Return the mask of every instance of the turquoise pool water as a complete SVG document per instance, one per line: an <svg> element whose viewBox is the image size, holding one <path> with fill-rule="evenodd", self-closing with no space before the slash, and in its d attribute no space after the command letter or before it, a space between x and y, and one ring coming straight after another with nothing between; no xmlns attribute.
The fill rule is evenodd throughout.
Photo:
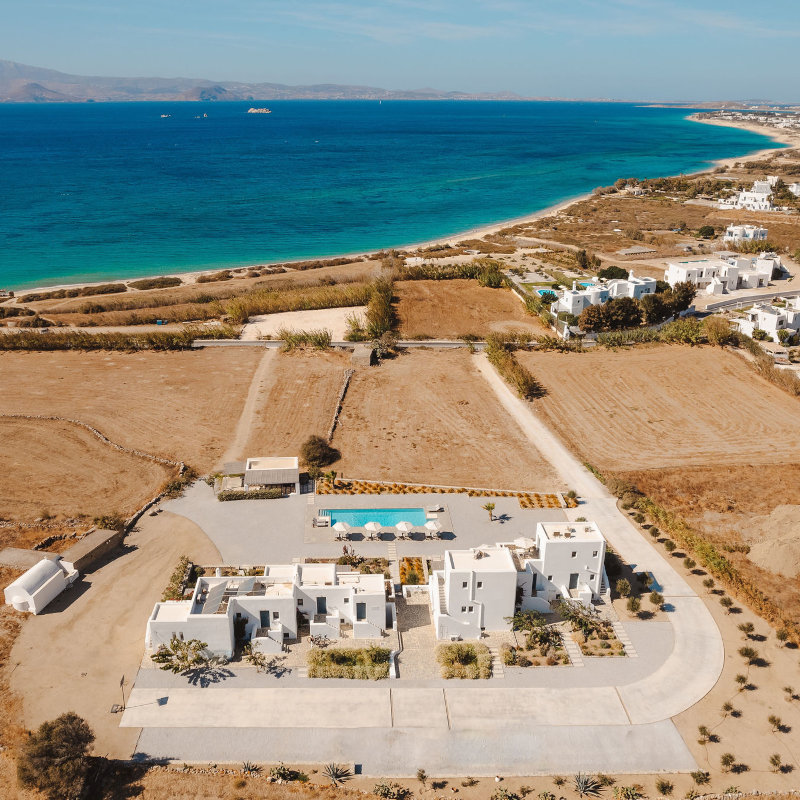
<svg viewBox="0 0 800 800"><path fill-rule="evenodd" d="M341 521L352 527L362 528L368 522L375 521L387 528L392 527L401 521L406 521L415 526L423 526L426 521L426 511L422 508L393 508L374 509L324 509L320 511L320 516L330 516L332 525Z"/></svg>
<svg viewBox="0 0 800 800"><path fill-rule="evenodd" d="M554 295L557 293L552 289L537 289L536 292L540 297L542 297L547 294L551 294Z"/></svg>

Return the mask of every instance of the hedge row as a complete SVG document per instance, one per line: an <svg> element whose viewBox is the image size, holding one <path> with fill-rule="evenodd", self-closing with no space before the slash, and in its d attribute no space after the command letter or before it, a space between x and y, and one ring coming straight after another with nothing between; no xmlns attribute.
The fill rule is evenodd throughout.
<svg viewBox="0 0 800 800"><path fill-rule="evenodd" d="M269 499L277 499L283 496L281 489L260 489L256 490L222 490L217 495L217 500L222 501L248 500Z"/></svg>

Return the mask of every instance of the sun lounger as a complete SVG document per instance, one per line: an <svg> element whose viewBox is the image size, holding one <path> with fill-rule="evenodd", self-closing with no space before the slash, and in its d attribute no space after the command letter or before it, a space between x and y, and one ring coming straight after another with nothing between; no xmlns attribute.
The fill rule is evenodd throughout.
<svg viewBox="0 0 800 800"><path fill-rule="evenodd" d="M313 518L312 527L329 527L330 521L330 517L323 517L318 516Z"/></svg>
<svg viewBox="0 0 800 800"><path fill-rule="evenodd" d="M434 513L443 512L445 508L439 504L436 504L429 506L425 509L429 513Z"/></svg>

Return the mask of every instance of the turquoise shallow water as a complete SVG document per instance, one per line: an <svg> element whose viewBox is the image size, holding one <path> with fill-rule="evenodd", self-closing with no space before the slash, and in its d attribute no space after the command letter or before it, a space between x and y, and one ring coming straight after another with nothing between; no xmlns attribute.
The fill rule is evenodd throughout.
<svg viewBox="0 0 800 800"><path fill-rule="evenodd" d="M428 240L536 211L622 177L651 177L699 170L718 158L739 156L772 145L771 140L750 132L689 122L685 110L646 108L625 104L579 103L279 101L270 103L271 115L246 114L247 103L173 103L0 105L0 286L10 288L147 275L358 252Z"/></svg>

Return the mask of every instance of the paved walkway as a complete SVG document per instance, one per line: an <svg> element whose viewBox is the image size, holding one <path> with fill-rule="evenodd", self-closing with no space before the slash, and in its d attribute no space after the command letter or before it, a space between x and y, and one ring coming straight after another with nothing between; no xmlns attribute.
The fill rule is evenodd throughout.
<svg viewBox="0 0 800 800"><path fill-rule="evenodd" d="M673 627L674 645L671 655L659 669L637 682L618 689L631 723L635 725L669 719L702 699L713 687L722 671L724 650L720 633L704 603L670 564L618 509L615 499L606 489L568 450L532 411L530 406L516 396L483 356L475 356L476 366L492 387L501 403L582 500L580 506L567 512L570 517L584 516L595 521L616 551L637 571L646 570L653 574L671 610L667 617Z"/></svg>

